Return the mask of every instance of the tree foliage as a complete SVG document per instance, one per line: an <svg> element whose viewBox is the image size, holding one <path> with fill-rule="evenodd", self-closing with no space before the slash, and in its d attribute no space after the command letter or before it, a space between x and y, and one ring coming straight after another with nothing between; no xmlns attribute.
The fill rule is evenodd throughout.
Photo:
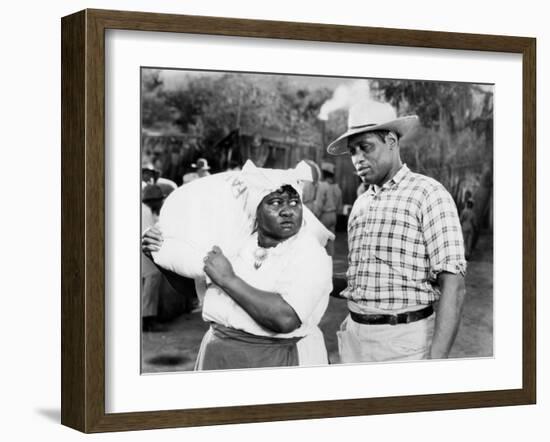
<svg viewBox="0 0 550 442"><path fill-rule="evenodd" d="M493 146L492 131L493 96L491 88L467 83L400 80L377 80L372 83L379 98L389 101L397 108L400 115L415 114L419 116L422 128L419 134L408 143L414 155L412 161L421 169L438 169L437 177L443 181L451 180L457 169L492 162L492 150Z"/></svg>
<svg viewBox="0 0 550 442"><path fill-rule="evenodd" d="M154 70L144 69L142 72L141 87L142 101L142 123L144 127L152 127L159 122L168 122L171 118L170 109L166 106L166 102L163 90L163 83L160 72L159 70Z"/></svg>
<svg viewBox="0 0 550 442"><path fill-rule="evenodd" d="M322 103L332 94L328 89L313 90L293 87L284 76L263 76L247 74L226 74L224 75L210 75L191 77L184 88L167 90L156 84L154 77L143 87L151 92L144 93L143 120L144 126L153 126L170 122L183 132L197 136L206 149L213 146L233 129L240 127L252 132L267 130L283 133L289 136L300 137L317 130L317 114ZM154 113L161 102L165 108L163 112Z"/></svg>

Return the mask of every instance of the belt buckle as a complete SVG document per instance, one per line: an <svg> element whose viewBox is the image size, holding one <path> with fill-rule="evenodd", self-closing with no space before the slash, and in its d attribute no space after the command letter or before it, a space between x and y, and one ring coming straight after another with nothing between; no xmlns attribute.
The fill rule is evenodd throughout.
<svg viewBox="0 0 550 442"><path fill-rule="evenodd" d="M391 316L390 314L389 323L390 325L394 326L399 324L398 319L398 315L392 314Z"/></svg>

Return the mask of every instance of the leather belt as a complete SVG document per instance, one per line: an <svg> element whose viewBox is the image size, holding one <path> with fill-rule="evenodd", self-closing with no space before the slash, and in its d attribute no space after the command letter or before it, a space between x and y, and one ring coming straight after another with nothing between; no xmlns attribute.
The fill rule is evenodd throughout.
<svg viewBox="0 0 550 442"><path fill-rule="evenodd" d="M361 314L350 311L351 319L355 322L362 324L378 325L387 324L393 325L411 323L428 317L432 315L434 311L432 305L430 305L425 308L418 310L400 313L398 314Z"/></svg>

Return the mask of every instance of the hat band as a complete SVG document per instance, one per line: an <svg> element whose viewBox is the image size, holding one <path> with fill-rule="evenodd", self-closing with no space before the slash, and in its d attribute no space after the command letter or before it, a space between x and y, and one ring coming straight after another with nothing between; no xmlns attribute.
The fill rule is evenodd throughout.
<svg viewBox="0 0 550 442"><path fill-rule="evenodd" d="M368 124L361 125L355 126L351 126L349 129L351 130L363 128L368 127L375 126L378 124L374 123L370 123Z"/></svg>

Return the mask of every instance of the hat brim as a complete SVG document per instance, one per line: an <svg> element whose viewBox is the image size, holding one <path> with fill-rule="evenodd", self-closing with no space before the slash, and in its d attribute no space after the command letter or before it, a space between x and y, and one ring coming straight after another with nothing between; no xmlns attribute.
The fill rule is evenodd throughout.
<svg viewBox="0 0 550 442"><path fill-rule="evenodd" d="M418 124L418 116L414 115L402 117L392 121L380 124L355 128L350 129L327 146L327 153L334 155L342 155L349 152L347 143L349 137L362 133L370 132L380 130L387 130L396 132L401 139L403 137L408 133Z"/></svg>

